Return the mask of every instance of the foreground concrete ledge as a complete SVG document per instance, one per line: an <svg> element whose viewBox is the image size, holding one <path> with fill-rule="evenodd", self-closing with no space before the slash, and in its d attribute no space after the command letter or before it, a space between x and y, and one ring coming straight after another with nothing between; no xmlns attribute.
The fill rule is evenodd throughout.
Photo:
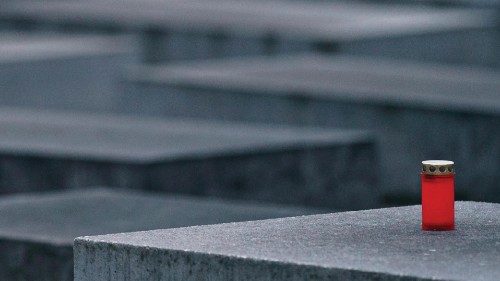
<svg viewBox="0 0 500 281"><path fill-rule="evenodd" d="M211 200L169 195L164 195L103 188L93 188L87 190L4 196L0 200L0 280L73 280L73 256L72 247L74 238L79 236L188 226L293 216L320 212L309 209L284 207L277 205L251 204L234 201Z"/></svg>
<svg viewBox="0 0 500 281"><path fill-rule="evenodd" d="M246 123L236 123L168 118L164 119L69 112L56 112L0 108L0 192L4 193L71 188L84 188L88 186L108 186L160 191L226 198L351 210L379 206L377 170L366 167L377 167L375 143L370 131L361 130L337 130L283 126L254 125Z"/></svg>
<svg viewBox="0 0 500 281"><path fill-rule="evenodd" d="M75 240L75 281L144 280L466 280L498 280L500 269L500 205L490 203L456 202L457 230L450 232L424 232L420 230L420 206L415 206L320 215L218 225L118 234L79 238Z"/></svg>

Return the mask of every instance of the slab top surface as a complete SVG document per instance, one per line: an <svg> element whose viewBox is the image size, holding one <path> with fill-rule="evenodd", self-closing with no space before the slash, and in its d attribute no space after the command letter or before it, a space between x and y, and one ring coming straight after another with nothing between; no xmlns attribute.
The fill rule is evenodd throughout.
<svg viewBox="0 0 500 281"><path fill-rule="evenodd" d="M2 196L0 200L0 239L23 241L31 241L64 245L72 245L74 238L84 235L91 235L187 226L262 219L310 214L320 212L313 209L284 207L278 205L252 204L235 201L229 201L161 194L138 192L106 188L88 188L90 189Z"/></svg>
<svg viewBox="0 0 500 281"><path fill-rule="evenodd" d="M35 35L27 35L12 33L0 33L0 63L28 61L52 59L73 57L106 55L126 53L128 49L124 47L125 38L118 36L92 35L61 35L49 34L43 35L39 34Z"/></svg>
<svg viewBox="0 0 500 281"><path fill-rule="evenodd" d="M466 111L500 114L500 72L485 68L466 66L450 66L430 63L404 62L389 59L346 56L296 55L287 55L273 58L231 59L184 63L167 66L139 67L131 70L128 76L130 80L169 85L175 87L240 92L258 94L292 95L320 99L335 99L349 101L387 104Z"/></svg>
<svg viewBox="0 0 500 281"><path fill-rule="evenodd" d="M216 31L236 32L247 36L267 34L272 31L283 36L292 36L297 40L352 40L403 34L415 34L475 28L488 28L493 26L493 13L480 10L476 11L459 8L438 9L392 5L379 5L338 1L327 3L303 3L291 1L245 1L219 0L161 0L138 1L134 0L108 0L104 1L60 1L29 3L4 3L0 12L2 18L20 18L37 19L55 23L64 22L95 25L117 25L127 28L157 27L162 28L175 28L181 31Z"/></svg>
<svg viewBox="0 0 500 281"><path fill-rule="evenodd" d="M409 0L405 2L410 2L416 4L424 4L431 5L435 4L448 5L475 7L486 8L500 8L500 1L498 0Z"/></svg>
<svg viewBox="0 0 500 281"><path fill-rule="evenodd" d="M235 263L255 262L272 263L278 268L290 265L301 268L335 270L339 269L432 279L459 280L498 280L500 273L500 204L468 202L456 202L456 230L448 232L425 232L420 229L420 206L414 206L298 217L249 222L130 233L78 238L81 243L115 244L113 246L141 248L145 251L152 249L164 254L168 252L172 254L231 259Z"/></svg>
<svg viewBox="0 0 500 281"><path fill-rule="evenodd" d="M296 128L292 127L251 125L247 124L180 119L162 119L66 112L55 112L5 108L0 108L0 154L17 155L61 157L71 159L81 159L141 163L163 162L234 155L241 155L310 148L331 147L350 144L369 143L373 141L371 134L364 131Z"/></svg>

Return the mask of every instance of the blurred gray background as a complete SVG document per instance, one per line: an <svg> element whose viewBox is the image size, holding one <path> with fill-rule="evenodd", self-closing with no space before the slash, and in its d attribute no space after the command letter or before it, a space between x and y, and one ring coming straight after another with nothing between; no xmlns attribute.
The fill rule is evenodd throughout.
<svg viewBox="0 0 500 281"><path fill-rule="evenodd" d="M136 189L173 190L160 184L132 184L138 180L126 171L120 180L92 180L99 174L62 165L47 170L45 161L69 160L80 161L92 160L92 153L105 152L111 142L113 147L126 145L124 138L144 138L134 146L146 145L148 131L161 131L154 122L142 121L144 131L129 132L130 128L115 128L121 121L102 128L87 127L84 116L107 119L112 115L168 121L187 118L205 122L231 122L235 128L245 128L249 124L277 128L321 128L325 130L360 130L371 135L372 151L353 149L354 156L324 158L326 162L302 161L300 168L317 180L284 177L266 188L280 190L276 185L295 186L309 198L328 192L361 173L372 179L341 192L347 198L363 201L358 188L370 190L377 195L379 206L415 203L419 200L419 162L426 159L448 159L457 162L457 198L500 202L498 187L500 160L500 82L498 69L500 60L499 1L322 1L198 0L12 1L2 0L0 4L0 103L5 113L0 121L0 193L87 187L98 184ZM245 193L257 188L245 179L252 171L246 171L247 176L237 175L222 187L206 179L174 188L176 192L247 199ZM173 133L165 132L165 143L159 140L158 147L168 150L186 141L184 137L167 140ZM56 114L43 124L28 126L8 118L15 114L29 123L51 113ZM329 170L332 174L343 173L334 183L311 173L315 169ZM234 157L244 157L235 150L214 150L208 158L218 159L223 154L234 153ZM198 169L189 170L186 178L221 172ZM249 196L254 201L287 202L271 196ZM315 144L301 139L303 154L316 149ZM84 153L81 130L94 142ZM125 130L131 136L101 137L116 130ZM271 143L264 143L251 149L254 153L263 153ZM200 191L227 187L229 193ZM114 161L102 155L103 166ZM27 176L22 169L27 169L38 176ZM280 144L282 153L293 149ZM257 137L273 139L266 133ZM76 113L87 114L66 119ZM274 167L267 167L270 176ZM158 158L164 153L157 149Z"/></svg>

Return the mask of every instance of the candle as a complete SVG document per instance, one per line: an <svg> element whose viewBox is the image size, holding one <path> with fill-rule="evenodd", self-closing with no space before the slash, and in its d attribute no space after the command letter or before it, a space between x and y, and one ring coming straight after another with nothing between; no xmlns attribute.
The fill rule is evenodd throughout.
<svg viewBox="0 0 500 281"><path fill-rule="evenodd" d="M454 179L455 175L454 166L454 162L443 160L428 160L422 162L421 185L422 207L422 230L428 230L441 231L454 229Z"/></svg>

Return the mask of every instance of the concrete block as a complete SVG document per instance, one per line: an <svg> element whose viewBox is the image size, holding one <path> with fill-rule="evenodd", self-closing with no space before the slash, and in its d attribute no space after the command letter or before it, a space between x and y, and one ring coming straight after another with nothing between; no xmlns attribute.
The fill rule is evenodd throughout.
<svg viewBox="0 0 500 281"><path fill-rule="evenodd" d="M293 216L318 212L314 210L228 201L200 199L189 197L153 194L103 188L93 188L79 191L51 192L3 196L0 201L0 279L6 281L15 280L66 281L73 280L73 254L72 247L74 238L80 236L178 227Z"/></svg>
<svg viewBox="0 0 500 281"><path fill-rule="evenodd" d="M19 110L2 108L0 112L0 189L2 193L69 188L79 188L99 185L163 191L209 196L261 201L352 209L378 206L378 180L375 146L372 135L366 131L344 130L307 129L279 126L266 126L235 123L173 119L164 120L121 116Z"/></svg>
<svg viewBox="0 0 500 281"><path fill-rule="evenodd" d="M370 0L370 2L379 3L400 3L418 5L432 6L447 7L451 7L462 6L478 8L500 8L500 1L496 0Z"/></svg>
<svg viewBox="0 0 500 281"><path fill-rule="evenodd" d="M73 30L129 32L136 34L143 44L143 57L147 62L169 61L183 59L213 58L223 56L285 53L311 50L330 52L340 52L447 62L489 65L495 65L497 44L494 11L462 8L437 9L428 7L405 7L398 5L389 5L343 2L261 1L197 0L138 1L134 0L108 1L64 1L29 3L5 3L0 11L0 21L12 23L23 28L42 28L46 26L61 30Z"/></svg>
<svg viewBox="0 0 500 281"><path fill-rule="evenodd" d="M500 273L500 205L488 203L457 202L457 230L449 232L425 232L420 230L420 206L415 206L288 218L249 222L107 235L76 238L74 246L75 256L75 281L190 280L257 280L261 281L302 280L497 280Z"/></svg>
<svg viewBox="0 0 500 281"><path fill-rule="evenodd" d="M116 94L118 90L118 81L123 69L133 59L130 52L124 45L125 39L114 36L108 36L84 35L80 36L36 35L23 35L5 34L0 36L0 83L1 87L0 100L0 105L39 108L74 109L83 110L105 110L115 103Z"/></svg>
<svg viewBox="0 0 500 281"><path fill-rule="evenodd" d="M253 58L220 60L186 63L161 67L141 67L130 73L127 86L131 90L120 99L122 111L130 111L128 104L138 104L140 96L141 106L133 109L134 113L170 116L177 116L272 123L284 123L305 126L327 126L345 128L369 128L375 131L380 144L382 187L388 202L406 200L418 203L420 161L427 159L452 159L457 163L457 196L462 199L500 202L500 193L496 185L500 180L500 96L500 73L486 69L400 61L362 57L338 56L333 57L300 55L271 58ZM468 186L475 186L473 191Z"/></svg>

